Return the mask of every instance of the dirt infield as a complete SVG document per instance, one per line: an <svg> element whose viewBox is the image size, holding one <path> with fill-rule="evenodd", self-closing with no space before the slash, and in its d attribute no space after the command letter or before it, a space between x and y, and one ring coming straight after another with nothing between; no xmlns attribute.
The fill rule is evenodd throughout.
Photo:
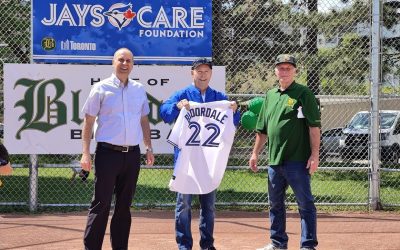
<svg viewBox="0 0 400 250"><path fill-rule="evenodd" d="M320 244L318 250L400 250L400 215L393 213L376 213L337 213L333 214L323 213L318 214L318 235ZM6 214L0 215L0 249L25 249L29 250L38 249L42 250L53 249L68 250L83 249L82 242L83 229L86 221L86 213L67 213L69 214L29 215L18 215ZM218 211L215 227L215 245L218 250L244 250L249 249L253 250L266 244L268 240L268 225L267 213L259 212L240 212ZM154 210L150 211L132 211L133 221L129 245L130 249L139 250L148 250L177 249L174 238L174 216L172 211L165 211ZM295 212L289 212L287 220L287 229L289 236L289 250L299 249L300 228L299 217ZM200 249L197 244L199 237L197 226L198 220L198 211L193 212L194 217L192 225L195 244L194 250ZM109 236L108 230L103 249L110 249Z"/></svg>

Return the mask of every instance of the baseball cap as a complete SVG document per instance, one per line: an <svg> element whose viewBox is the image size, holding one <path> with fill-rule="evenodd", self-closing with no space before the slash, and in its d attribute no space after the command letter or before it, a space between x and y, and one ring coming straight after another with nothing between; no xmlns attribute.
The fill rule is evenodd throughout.
<svg viewBox="0 0 400 250"><path fill-rule="evenodd" d="M289 63L293 65L295 68L296 66L296 60L294 56L289 54L282 54L278 55L275 61L275 66L282 63Z"/></svg>
<svg viewBox="0 0 400 250"><path fill-rule="evenodd" d="M204 64L209 66L212 70L212 61L206 58L199 58L194 60L192 66L192 70L193 70L199 66Z"/></svg>

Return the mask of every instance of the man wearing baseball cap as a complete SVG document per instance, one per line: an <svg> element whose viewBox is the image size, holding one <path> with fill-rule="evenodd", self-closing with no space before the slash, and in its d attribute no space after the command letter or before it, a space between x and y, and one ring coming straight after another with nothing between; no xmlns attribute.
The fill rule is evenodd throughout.
<svg viewBox="0 0 400 250"><path fill-rule="evenodd" d="M278 55L275 61L275 64L276 66L280 64L287 63L291 64L292 65L296 68L296 60L294 56L289 54L280 54L282 55Z"/></svg>
<svg viewBox="0 0 400 250"><path fill-rule="evenodd" d="M258 250L286 250L288 245L288 237L286 230L285 191L289 185L294 192L299 209L301 221L301 233L300 250L314 250L318 244L316 230L317 216L310 184L312 174L317 170L319 163L320 131L321 121L316 97L308 87L295 82L296 68L296 60L293 55L283 54L276 57L275 65L275 74L278 79L279 86L267 92L257 121L255 142L249 165L254 172L258 171L257 164L259 155L268 137L268 153L269 157L268 176L268 192L270 203L270 235L271 243Z"/></svg>
<svg viewBox="0 0 400 250"><path fill-rule="evenodd" d="M192 70L196 69L198 66L203 65L207 65L211 70L212 68L212 61L206 58L199 58L195 60L194 60L192 64Z"/></svg>
<svg viewBox="0 0 400 250"><path fill-rule="evenodd" d="M165 123L171 123L176 121L182 108L190 109L189 101L200 103L204 103L218 101L227 100L227 96L223 93L213 89L209 85L212 74L212 61L206 58L199 58L192 63L191 72L193 82L183 89L176 92L161 105L160 110L160 114ZM180 250L191 250L193 247L193 240L191 232L191 204L193 194L185 194L177 192L177 199L175 213L175 223L176 241ZM200 212L200 220L199 224L200 238L200 249L205 250L215 250L213 234L214 226L216 190L206 194L199 194ZM233 101L230 106L234 112L234 124L238 126L240 118L240 113L237 109L237 104ZM179 148L174 146L174 165L176 166L178 157L181 152Z"/></svg>

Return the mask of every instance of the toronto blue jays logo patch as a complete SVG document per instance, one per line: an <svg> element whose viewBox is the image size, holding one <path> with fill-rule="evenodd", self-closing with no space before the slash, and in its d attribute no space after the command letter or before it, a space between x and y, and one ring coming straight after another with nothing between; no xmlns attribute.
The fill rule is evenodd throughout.
<svg viewBox="0 0 400 250"><path fill-rule="evenodd" d="M113 26L118 28L120 30L124 27L128 25L136 15L136 13L132 11L132 5L131 3L127 4L120 3L116 3L110 7L108 11L104 12L103 15L107 16L109 21Z"/></svg>

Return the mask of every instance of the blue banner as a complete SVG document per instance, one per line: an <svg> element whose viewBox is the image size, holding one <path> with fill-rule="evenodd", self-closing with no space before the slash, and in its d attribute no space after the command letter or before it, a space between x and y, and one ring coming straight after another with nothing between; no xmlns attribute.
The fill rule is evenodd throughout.
<svg viewBox="0 0 400 250"><path fill-rule="evenodd" d="M32 0L32 51L32 57L35 62L58 63L81 63L110 64L114 52L122 46L131 49L134 54L136 64L190 64L194 58L201 57L212 58L212 0L178 0L174 1L162 0L136 0L126 1L94 0Z"/></svg>

